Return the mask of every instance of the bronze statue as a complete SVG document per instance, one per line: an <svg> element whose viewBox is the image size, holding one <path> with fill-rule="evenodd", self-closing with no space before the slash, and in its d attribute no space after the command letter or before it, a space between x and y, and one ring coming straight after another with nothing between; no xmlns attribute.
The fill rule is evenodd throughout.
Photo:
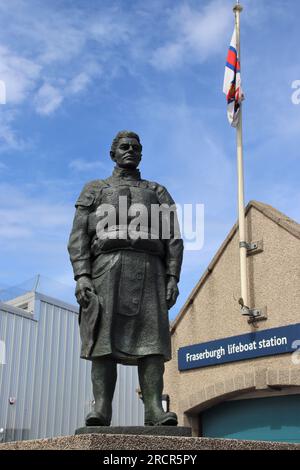
<svg viewBox="0 0 300 470"><path fill-rule="evenodd" d="M139 381L145 408L145 425L177 425L177 417L175 413L163 411L162 404L164 362L171 359L171 351L168 310L176 303L183 250L183 243L175 228L178 223L175 211L170 226L170 236L163 238L161 224L164 217L160 218L159 226L154 228L148 223L133 225L134 219L131 209L135 207L144 207L150 219L151 207L174 207L174 202L165 188L159 184L141 179L138 168L142 155L142 147L138 134L124 130L117 134L112 144L110 154L115 166L112 176L104 180L94 180L85 185L76 203L76 210L68 248L77 284L75 294L80 307L79 321L82 344L81 357L92 361L92 379L95 402L94 410L86 416L86 426L110 426L112 411L112 402L117 375L117 363L138 366ZM115 219L107 217L110 206L115 212Z"/></svg>

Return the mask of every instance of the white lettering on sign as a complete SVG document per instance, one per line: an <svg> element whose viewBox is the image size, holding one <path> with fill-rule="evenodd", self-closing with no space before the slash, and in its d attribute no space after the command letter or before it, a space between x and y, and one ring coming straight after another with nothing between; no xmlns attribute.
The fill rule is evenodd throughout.
<svg viewBox="0 0 300 470"><path fill-rule="evenodd" d="M209 359L214 358L220 360L223 356L244 353L250 351L265 349L276 347L289 344L287 337L277 337L275 336L269 339L263 339L259 341L253 341L249 343L244 343L240 342L234 343L227 345L227 352L223 346L221 346L217 349L210 350L206 348L204 351L195 353L186 352L186 361L187 363Z"/></svg>
<svg viewBox="0 0 300 470"><path fill-rule="evenodd" d="M214 350L210 350L206 349L203 352L194 354L186 353L186 361L189 362L212 358L220 359L222 356L226 354L225 350L222 346L218 349Z"/></svg>
<svg viewBox="0 0 300 470"><path fill-rule="evenodd" d="M248 343L242 344L244 343L239 342L238 344L235 343L228 345L228 354L242 353L244 352L267 348L280 346L285 345L289 344L288 343L287 337L285 337L277 338L275 335L273 338L260 340L258 343L255 341Z"/></svg>

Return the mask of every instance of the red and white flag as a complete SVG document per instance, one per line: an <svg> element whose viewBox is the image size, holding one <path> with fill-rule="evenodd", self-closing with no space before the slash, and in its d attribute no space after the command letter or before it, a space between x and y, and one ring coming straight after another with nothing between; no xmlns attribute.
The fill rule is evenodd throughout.
<svg viewBox="0 0 300 470"><path fill-rule="evenodd" d="M240 59L239 59L237 49L237 40L236 27L234 30L229 49L225 68L225 72L223 88L223 92L225 93L227 101L227 111L228 119L232 127L237 127L239 121L239 117L240 113L241 103L244 98L243 92L241 86Z"/></svg>

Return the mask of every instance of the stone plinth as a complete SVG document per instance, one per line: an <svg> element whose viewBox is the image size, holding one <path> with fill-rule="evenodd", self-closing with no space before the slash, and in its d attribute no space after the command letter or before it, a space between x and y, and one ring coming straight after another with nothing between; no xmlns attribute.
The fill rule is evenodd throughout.
<svg viewBox="0 0 300 470"><path fill-rule="evenodd" d="M289 444L270 442L216 439L193 437L159 436L150 435L100 434L79 434L79 435L27 441L22 441L0 444L0 450L108 450L112 451L117 450L170 450L179 451L193 450L197 451L206 450L300 450L300 444Z"/></svg>

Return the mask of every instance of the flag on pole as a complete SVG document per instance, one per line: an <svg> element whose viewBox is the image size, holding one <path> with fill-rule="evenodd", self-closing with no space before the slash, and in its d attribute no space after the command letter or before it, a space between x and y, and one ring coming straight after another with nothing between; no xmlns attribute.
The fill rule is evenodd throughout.
<svg viewBox="0 0 300 470"><path fill-rule="evenodd" d="M229 122L232 127L237 127L239 120L239 114L241 103L244 98L241 86L240 59L239 59L237 49L237 40L236 27L235 27L228 52L224 78L223 91L225 93L227 101L227 113Z"/></svg>

